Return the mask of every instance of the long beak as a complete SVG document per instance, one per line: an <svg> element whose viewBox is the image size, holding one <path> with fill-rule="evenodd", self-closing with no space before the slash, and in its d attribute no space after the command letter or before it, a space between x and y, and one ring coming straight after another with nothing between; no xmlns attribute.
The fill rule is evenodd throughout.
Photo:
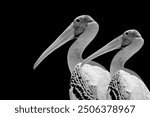
<svg viewBox="0 0 150 117"><path fill-rule="evenodd" d="M47 56L53 52L58 48L64 44L72 39L73 39L74 33L73 24L71 23L65 31L51 44L41 55L35 63L33 67L34 70Z"/></svg>
<svg viewBox="0 0 150 117"><path fill-rule="evenodd" d="M82 62L81 66L85 64L86 63L87 63L93 59L101 55L114 50L120 48L122 43L122 35L118 37L113 40L97 51L91 55Z"/></svg>

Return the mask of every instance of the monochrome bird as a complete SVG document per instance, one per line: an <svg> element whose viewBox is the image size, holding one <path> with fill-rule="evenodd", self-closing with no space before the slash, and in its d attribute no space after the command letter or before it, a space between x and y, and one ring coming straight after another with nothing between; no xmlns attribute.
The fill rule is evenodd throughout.
<svg viewBox="0 0 150 117"><path fill-rule="evenodd" d="M69 89L70 99L85 100L135 100L139 99L144 100L150 99L150 93L148 89L140 77L134 72L124 67L125 62L137 52L138 52L143 45L144 41L140 34L137 30L132 29L124 32L124 33L113 40L100 49L95 52L91 55L85 59L82 58L82 55L85 49L89 44L95 37L99 30L99 26L97 22L92 18L88 15L81 15L83 16L78 16L56 40L44 51L35 63L33 68L35 69L47 56L66 43L71 40L76 40L70 48L68 52L67 60L69 69L71 73L70 86L71 88ZM113 57L110 67L110 72L106 70L103 66L91 60L116 49L121 50Z"/></svg>

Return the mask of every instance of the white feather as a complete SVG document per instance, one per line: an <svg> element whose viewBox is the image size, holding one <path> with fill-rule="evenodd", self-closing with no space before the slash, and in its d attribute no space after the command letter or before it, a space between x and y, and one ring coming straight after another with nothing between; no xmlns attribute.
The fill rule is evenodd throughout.
<svg viewBox="0 0 150 117"><path fill-rule="evenodd" d="M107 94L107 89L109 85L111 79L110 77L110 73L107 71L97 66L93 66L88 64L86 64L82 66L81 71L82 69L82 74L89 80L90 84L96 86L97 88L97 92L99 96L105 96L106 92Z"/></svg>

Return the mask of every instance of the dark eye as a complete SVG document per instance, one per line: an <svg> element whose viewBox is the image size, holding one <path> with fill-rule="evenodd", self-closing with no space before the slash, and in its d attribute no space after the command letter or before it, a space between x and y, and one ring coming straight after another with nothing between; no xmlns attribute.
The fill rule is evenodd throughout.
<svg viewBox="0 0 150 117"><path fill-rule="evenodd" d="M125 32L124 31L122 38L122 43L121 47L125 47L132 43L133 40L141 36L140 35L138 32L139 31L133 30L129 30Z"/></svg>
<svg viewBox="0 0 150 117"><path fill-rule="evenodd" d="M133 38L141 37L141 36L138 31L134 30L129 30L124 33L126 37Z"/></svg>
<svg viewBox="0 0 150 117"><path fill-rule="evenodd" d="M78 17L74 20L73 25L74 29L74 33L75 37L77 37L84 32L86 28L88 25L88 23L95 21L89 16L87 15L83 15Z"/></svg>
<svg viewBox="0 0 150 117"><path fill-rule="evenodd" d="M73 20L77 23L85 24L95 21L88 15L83 15L81 16L80 16L74 19L76 20Z"/></svg>
<svg viewBox="0 0 150 117"><path fill-rule="evenodd" d="M124 36L129 36L129 31L126 31L124 34Z"/></svg>

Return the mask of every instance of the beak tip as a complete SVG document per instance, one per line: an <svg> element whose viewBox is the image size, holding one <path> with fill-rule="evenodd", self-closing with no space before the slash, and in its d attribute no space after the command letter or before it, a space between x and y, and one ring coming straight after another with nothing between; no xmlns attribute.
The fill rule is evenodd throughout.
<svg viewBox="0 0 150 117"><path fill-rule="evenodd" d="M34 63L33 70L35 70L37 66L36 63L35 65Z"/></svg>

